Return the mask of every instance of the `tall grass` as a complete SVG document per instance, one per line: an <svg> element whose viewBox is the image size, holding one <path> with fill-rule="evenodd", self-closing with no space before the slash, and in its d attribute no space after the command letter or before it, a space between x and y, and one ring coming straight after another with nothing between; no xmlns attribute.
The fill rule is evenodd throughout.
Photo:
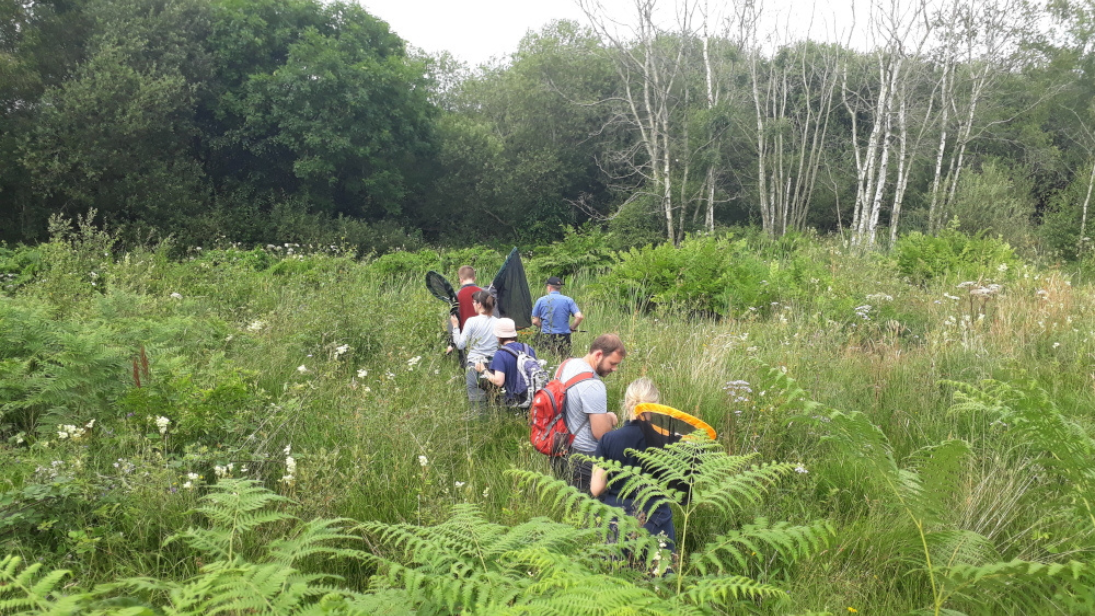
<svg viewBox="0 0 1095 616"><path fill-rule="evenodd" d="M111 259L90 259L90 244L57 243L46 253L74 271L46 271L0 300L0 328L18 322L54 332L53 341L36 351L0 347L3 414L0 418L0 544L2 550L66 565L83 585L138 573L183 577L199 566L182 546L158 547L165 537L192 524L187 514L221 467L233 463L229 476L255 479L293 500L292 514L427 525L444 522L455 504L472 503L491 521L510 525L553 512L503 472L511 468L548 472L548 462L528 445L524 419L498 408L485 420L468 416L461 370L443 353L445 307L423 289L421 272L393 273L343 254L315 253L259 259L239 249L209 250L176 262L163 247L136 251ZM803 241L794 256L824 263L834 282L808 295L729 318L711 318L674 305L650 306L639 297L624 301L599 287L600 275L581 271L568 278L567 290L587 316L574 347L582 350L599 332L619 332L630 350L619 372L606 378L611 406L618 404L625 385L642 374L656 380L666 402L712 423L729 453L802 464L804 471L777 488L764 506L743 513L801 524L828 518L837 537L823 553L795 564L760 563L761 574L791 591L781 610L896 614L932 606L931 578L895 529L891 503L852 455L831 445L824 423L805 421L820 408L859 412L886 437L899 470L913 468L916 452L958 437L972 445L950 505L937 522L939 529L972 531L987 537L999 559L1083 559L1092 545L1090 527L1030 496L1041 471L1029 452L1002 444L1003 427L984 417L951 413L952 393L941 381L1034 380L1068 420L1091 429L1095 327L1091 286L1073 287L1063 273L1024 266L1010 270L999 293L974 298L957 278L910 285L887 258L849 254L827 240ZM90 353L75 340L94 336L123 368L95 382L101 399L88 406L42 403L52 419L29 433L18 410L18 384L63 353ZM742 522L712 515L693 520L696 545ZM953 605L969 613L1024 614L1023 608L959 597ZM150 377L139 396L126 366L143 344L150 360ZM78 440L57 438L56 424L85 424L93 419L96 427ZM350 581L364 589L370 567L344 562ZM1038 605L1047 610L1065 603L1045 589ZM296 462L296 474L286 480L286 447ZM172 427L161 435L152 420L169 417ZM789 390L778 374L790 375L802 390ZM53 478L48 469L57 460L67 471ZM726 387L731 381L746 381L749 391ZM25 493L36 485L43 491L39 501ZM202 476L185 489L189 472Z"/></svg>

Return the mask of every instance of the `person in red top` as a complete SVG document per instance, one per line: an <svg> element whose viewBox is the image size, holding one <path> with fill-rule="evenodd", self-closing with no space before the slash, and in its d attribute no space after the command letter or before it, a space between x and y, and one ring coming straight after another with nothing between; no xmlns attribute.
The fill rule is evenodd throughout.
<svg viewBox="0 0 1095 616"><path fill-rule="evenodd" d="M468 265L464 265L459 268L458 273L458 278L461 286L457 293L459 327L462 330L467 319L476 316L476 312L472 305L472 295L482 289L476 285L476 272L474 268Z"/></svg>
<svg viewBox="0 0 1095 616"><path fill-rule="evenodd" d="M473 303L472 296L482 289L476 285L476 271L471 265L463 265L458 270L458 279L461 286L457 293L458 310L457 315L459 322L458 330L463 331L465 323L468 319L477 315ZM466 359L464 350L458 350L457 357L459 365L464 366ZM450 342L445 354L450 354L454 348Z"/></svg>

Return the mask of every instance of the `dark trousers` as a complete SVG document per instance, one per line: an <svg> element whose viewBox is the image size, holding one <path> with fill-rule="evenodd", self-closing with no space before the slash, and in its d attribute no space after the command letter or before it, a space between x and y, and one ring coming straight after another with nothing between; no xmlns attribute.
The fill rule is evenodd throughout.
<svg viewBox="0 0 1095 616"><path fill-rule="evenodd" d="M560 358L566 358L570 357L571 349L571 334L551 334L541 333L537 339L537 347L544 349Z"/></svg>
<svg viewBox="0 0 1095 616"><path fill-rule="evenodd" d="M627 515L638 518L647 532L654 536L664 534L666 538L666 547L675 552L676 535L673 520L672 511L668 503L662 503L648 512L642 512L635 507L632 499L623 499L616 496L606 495L601 499L605 504L623 509ZM612 522L613 528L616 522Z"/></svg>
<svg viewBox="0 0 1095 616"><path fill-rule="evenodd" d="M579 462L568 454L560 457L552 458L552 466L554 473L557 478L566 480L569 485L577 488L585 494L591 494L590 489L593 466L593 462L588 460Z"/></svg>

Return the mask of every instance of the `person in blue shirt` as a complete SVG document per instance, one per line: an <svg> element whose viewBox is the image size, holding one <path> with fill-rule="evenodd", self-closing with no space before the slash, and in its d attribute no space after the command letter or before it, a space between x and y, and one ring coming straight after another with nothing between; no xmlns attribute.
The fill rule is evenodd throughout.
<svg viewBox="0 0 1095 616"><path fill-rule="evenodd" d="M505 404L509 406L516 406L527 401L528 391L518 392L519 369L517 352L523 352L535 359L537 358L535 350L527 344L517 341L517 333L514 321L508 318L500 318L495 325L494 333L498 340L499 351L495 353L489 365L478 364L476 368L489 381L503 390Z"/></svg>
<svg viewBox="0 0 1095 616"><path fill-rule="evenodd" d="M533 325L540 328L540 335L536 345L560 357L569 357L571 349L571 333L577 330L584 317L573 299L562 294L560 290L564 283L560 278L552 276L546 282L546 295L538 299L533 308L531 321Z"/></svg>
<svg viewBox="0 0 1095 616"><path fill-rule="evenodd" d="M642 468L641 462L627 451L643 451L652 447L663 447L677 439L661 435L649 422L644 414L637 414L635 408L642 403L659 403L660 394L653 381L644 376L630 383L625 392L623 406L628 418L624 426L603 435L599 441L593 457L615 461L627 466ZM632 498L620 497L623 482L617 482L609 486L610 475L603 467L595 466L592 473L590 490L592 495L599 498L606 504L621 508L629 515L637 517L650 534L656 536L662 535L667 547L675 551L676 536L671 507L666 501L645 511L637 510Z"/></svg>

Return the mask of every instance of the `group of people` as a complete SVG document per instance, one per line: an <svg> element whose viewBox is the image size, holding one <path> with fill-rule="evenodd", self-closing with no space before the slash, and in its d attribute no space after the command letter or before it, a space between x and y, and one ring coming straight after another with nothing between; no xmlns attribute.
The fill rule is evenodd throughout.
<svg viewBox="0 0 1095 616"><path fill-rule="evenodd" d="M575 383L567 392L565 401L566 423L574 438L566 455L552 459L554 472L580 490L640 517L650 534L664 533L671 546L675 538L671 511L666 503L646 512L635 511L629 499L620 498L620 484L612 484L607 473L593 464L587 457L615 460L626 465L639 466L638 460L624 452L666 444L657 441L656 434L635 410L640 403L658 403L660 395L654 383L645 376L631 383L625 393L623 407L627 422L617 429L618 416L608 408L607 389L601 379L616 371L628 353L618 334L603 334L594 339L585 355L571 358L571 334L578 330L584 316L572 298L562 294L563 281L555 276L546 280L546 294L535 302L531 323L540 329L537 344L562 360L554 376L565 382L581 375L591 375ZM518 357L521 352L536 359L536 352L530 345L518 341L513 319L493 317L495 301L488 291L475 286L475 268L464 266L457 271L461 286L457 294L459 309L451 318L454 348L461 353L468 399L473 411L480 414L485 410L489 393L479 382L485 380L492 387L497 387L505 404L515 405L521 402L515 388L518 372Z"/></svg>

